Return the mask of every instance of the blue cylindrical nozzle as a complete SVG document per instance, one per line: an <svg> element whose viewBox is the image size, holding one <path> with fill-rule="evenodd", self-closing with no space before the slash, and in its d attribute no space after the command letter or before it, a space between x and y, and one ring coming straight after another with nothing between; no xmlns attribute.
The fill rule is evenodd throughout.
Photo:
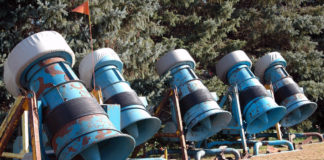
<svg viewBox="0 0 324 160"><path fill-rule="evenodd" d="M33 35L25 39L16 46L10 54L7 61L7 69L11 71L13 81L8 81L5 83L14 88L8 91L17 91L18 88L35 92L36 97L42 104L41 112L40 121L44 123L39 128L43 126L50 143L56 155L58 160L69 160L79 156L83 157L83 159L126 159L134 147L134 139L127 135L123 134L114 127L108 119L107 115L97 102L89 93L83 84L74 73L71 67L74 63L74 55L72 51L66 43L63 37L56 32L52 31L44 31Z"/></svg>
<svg viewBox="0 0 324 160"><path fill-rule="evenodd" d="M144 105L137 95L135 91L130 87L129 83L125 80L121 74L123 64L119 57L112 49L108 48L103 48L97 50L92 54L87 55L81 62L79 67L79 71L81 79L85 81L86 85L89 89L93 89L94 85L98 90L99 88L102 90L104 102L107 104L121 104L121 128L123 132L128 134L135 138L136 145L142 144L148 140L159 130L161 125L161 121L157 118L150 115L146 109ZM94 61L94 73L92 73L93 69L92 65Z"/></svg>
<svg viewBox="0 0 324 160"><path fill-rule="evenodd" d="M287 72L284 68L288 65L285 60L279 52L272 52L265 55L258 60L256 64L255 71L256 75L266 84L272 84L275 98L276 102L281 105L286 106L287 112L285 116L281 121L281 125L284 127L289 127L297 124L305 120L313 114L317 108L317 104L308 100L304 94L302 90L298 85Z"/></svg>
<svg viewBox="0 0 324 160"><path fill-rule="evenodd" d="M247 125L246 129L247 133L258 133L267 129L273 126L282 119L286 112L285 107L276 105L276 103L271 97L264 87L254 75L250 69L252 62L244 52L239 50L230 53L223 57L216 65L217 76L224 82L229 84L229 85L238 87L239 97L240 104L243 117Z"/></svg>
<svg viewBox="0 0 324 160"><path fill-rule="evenodd" d="M185 127L187 130L186 135L186 139L190 141L199 141L207 138L214 135L221 130L227 126L231 119L231 114L227 111L224 110L219 107L214 98L209 91L203 84L200 79L196 76L193 70L195 66L195 62L187 51L183 49L177 49L169 52L158 60L156 67L160 77L170 71L172 77L171 84L172 88L176 88L178 89L180 108L183 120L186 126ZM175 112L173 108L172 112L174 121L175 121Z"/></svg>

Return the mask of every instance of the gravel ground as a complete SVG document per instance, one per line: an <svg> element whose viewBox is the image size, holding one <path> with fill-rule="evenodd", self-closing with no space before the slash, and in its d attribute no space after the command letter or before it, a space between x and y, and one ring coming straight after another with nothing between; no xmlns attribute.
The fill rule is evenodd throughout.
<svg viewBox="0 0 324 160"><path fill-rule="evenodd" d="M324 143L315 143L313 144L307 144L302 146L303 149L291 152L280 153L278 154L274 154L263 156L252 157L251 160L324 160Z"/></svg>

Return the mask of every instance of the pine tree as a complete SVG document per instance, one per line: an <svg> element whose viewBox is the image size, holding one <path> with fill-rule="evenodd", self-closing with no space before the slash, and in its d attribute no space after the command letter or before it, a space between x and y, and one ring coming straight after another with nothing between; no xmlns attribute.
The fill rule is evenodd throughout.
<svg viewBox="0 0 324 160"><path fill-rule="evenodd" d="M306 95L318 104L321 112L317 112L314 118L318 119L323 118L324 93L324 66L323 62L324 40L324 5L322 1L310 0L287 1L277 0L266 1L258 0L179 0L175 1L165 0L124 0L120 1L112 0L103 1L91 0L90 4L94 49L105 47L113 48L119 55L124 63L124 77L131 82L132 87L141 95L148 96L150 101L151 105L157 105L164 91L168 87L166 82L168 78L161 80L155 71L155 64L158 58L170 50L177 48L186 48L198 63L195 71L211 91L216 91L220 95L224 93L227 87L215 76L215 65L218 59L229 52L239 49L246 51L253 61L268 51L280 51L288 63L288 71L299 84L305 88ZM81 4L83 0L38 1L24 0L0 1L0 50L1 54L0 65L3 69L3 62L14 46L29 35L44 30L55 30L63 35L76 55L79 62L84 55L91 53L88 19L86 15L70 12L73 8ZM6 108L14 99L6 92L2 80L0 86L0 98L3 100L1 106ZM78 62L73 69L77 72Z"/></svg>

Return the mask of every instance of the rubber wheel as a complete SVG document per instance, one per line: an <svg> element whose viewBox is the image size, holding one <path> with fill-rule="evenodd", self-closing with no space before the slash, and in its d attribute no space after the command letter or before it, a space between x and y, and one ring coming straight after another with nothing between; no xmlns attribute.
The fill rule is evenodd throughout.
<svg viewBox="0 0 324 160"><path fill-rule="evenodd" d="M257 77L259 77L259 78L262 82L264 78L264 73L268 67L269 67L273 64L272 63L279 60L281 63L282 64L286 67L286 62L279 52L271 52L269 53L268 53L263 56L256 62L254 72Z"/></svg>
<svg viewBox="0 0 324 160"><path fill-rule="evenodd" d="M227 73L232 67L241 62L243 62L247 63L250 68L252 64L252 62L251 61L244 51L240 50L238 50L233 52L232 52L228 54L221 59L220 59L216 65L216 73L219 78L224 82L227 82Z"/></svg>
<svg viewBox="0 0 324 160"><path fill-rule="evenodd" d="M123 64L116 52L113 49L109 48L102 48L93 52L93 54L89 54L84 57L80 63L79 68L80 79L83 80L87 88L91 90L93 89L91 84L92 78L93 68L94 66L95 68L99 61L105 57L108 57L109 61L105 61L109 63L105 63L105 65L114 65L122 72Z"/></svg>
<svg viewBox="0 0 324 160"><path fill-rule="evenodd" d="M62 52L66 53L64 58L73 66L75 62L75 56L73 52L66 42L64 38L58 33L54 31L44 31L32 35L23 40L15 46L9 55L7 61L8 66L5 72L10 71L12 75L8 77L5 78L7 82L8 87L11 88L9 92L17 97L17 90L23 86L20 83L21 75L24 70L37 59L46 55L46 56L51 57L50 53L51 54L57 52ZM14 82L16 84L10 84ZM57 56L56 54L52 56ZM8 74L4 75L8 76Z"/></svg>
<svg viewBox="0 0 324 160"><path fill-rule="evenodd" d="M159 75L162 76L165 74L174 67L185 64L189 65L193 70L195 66L195 62L194 60L191 56L187 50L183 49L177 49L169 52L159 59L156 64L156 69Z"/></svg>

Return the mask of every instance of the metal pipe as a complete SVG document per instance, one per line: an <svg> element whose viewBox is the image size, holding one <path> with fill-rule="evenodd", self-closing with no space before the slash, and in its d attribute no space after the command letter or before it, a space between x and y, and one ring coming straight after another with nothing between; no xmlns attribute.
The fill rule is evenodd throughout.
<svg viewBox="0 0 324 160"><path fill-rule="evenodd" d="M196 160L200 160L202 156L207 155L214 155L223 153L228 154L233 154L235 156L235 160L239 160L240 158L240 154L236 149L232 148L226 148L224 149L206 149L198 151L195 156Z"/></svg>
<svg viewBox="0 0 324 160"><path fill-rule="evenodd" d="M233 154L235 158L235 160L239 160L240 159L240 155L239 151L233 148L226 148L224 149L208 149L192 150L188 150L188 155L193 156L194 156L196 160L200 160L201 158L202 157L206 155L215 155L223 153L228 154ZM147 156L159 154L163 154L163 151L159 150L151 150L147 152L146 151L145 156ZM181 154L181 150L179 149L169 149L168 152L168 154Z"/></svg>
<svg viewBox="0 0 324 160"><path fill-rule="evenodd" d="M25 154L26 153L21 153L17 154L15 153L3 152L1 156L1 157L10 158L23 159L23 158Z"/></svg>
<svg viewBox="0 0 324 160"><path fill-rule="evenodd" d="M259 147L263 146L262 145L262 142L257 142L254 144L253 153L254 155L258 155L259 153Z"/></svg>
<svg viewBox="0 0 324 160"><path fill-rule="evenodd" d="M201 150L197 152L196 152L195 156L195 160L200 160L201 158L202 157L206 155L206 154L205 150Z"/></svg>
<svg viewBox="0 0 324 160"><path fill-rule="evenodd" d="M29 130L28 123L28 111L24 111L22 118L22 139L23 143L22 141L23 146L22 151L24 153L28 153L29 151L29 137L28 128Z"/></svg>
<svg viewBox="0 0 324 160"><path fill-rule="evenodd" d="M288 146L288 150L290 151L294 150L293 142L292 144L290 141L284 140L275 140L273 141L268 141L256 142L254 145L254 153L252 154L257 155L259 154L259 147L261 147L263 145L274 145L272 146L279 145L286 145Z"/></svg>
<svg viewBox="0 0 324 160"><path fill-rule="evenodd" d="M305 137L313 136L318 138L320 142L323 142L323 137L320 133L316 132L310 132L306 133L295 133L295 136L298 137L304 137L307 136Z"/></svg>

